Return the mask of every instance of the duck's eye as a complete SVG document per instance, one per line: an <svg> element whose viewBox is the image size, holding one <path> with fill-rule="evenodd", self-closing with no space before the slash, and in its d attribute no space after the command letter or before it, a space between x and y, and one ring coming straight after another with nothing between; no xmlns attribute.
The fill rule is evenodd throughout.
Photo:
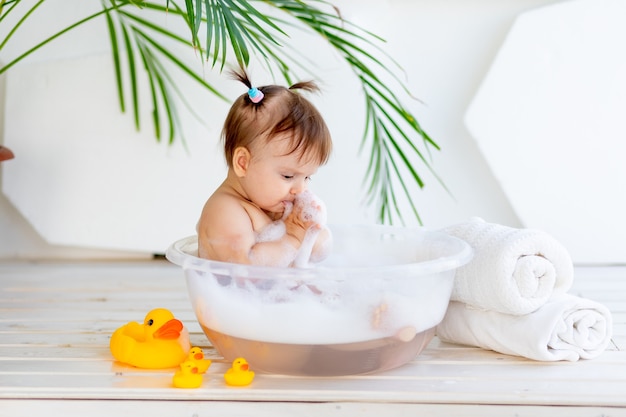
<svg viewBox="0 0 626 417"><path fill-rule="evenodd" d="M147 322L148 327L149 326L152 326L154 322L154 321L153 319L149 319Z"/></svg>

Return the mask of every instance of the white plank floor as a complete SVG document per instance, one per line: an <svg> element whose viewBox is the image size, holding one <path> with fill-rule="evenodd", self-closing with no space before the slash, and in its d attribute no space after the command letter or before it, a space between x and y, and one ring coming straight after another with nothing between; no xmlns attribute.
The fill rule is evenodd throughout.
<svg viewBox="0 0 626 417"><path fill-rule="evenodd" d="M0 263L0 416L73 415L108 416L132 411L153 416L256 416L377 416L404 413L438 416L626 416L626 267L577 267L573 293L604 303L612 311L614 322L614 342L603 355L593 360L576 362L542 363L470 347L441 343L436 338L420 356L404 367L380 374L337 378L303 378L258 374L252 386L237 388L224 386L222 375L229 366L212 349L195 321L187 296L182 270L164 260L130 263ZM157 371L139 370L114 363L108 348L109 335L119 326L129 321L141 321L146 312L155 307L167 307L190 328L192 343L203 347L214 362L200 389L187 390L171 388L173 370Z"/></svg>

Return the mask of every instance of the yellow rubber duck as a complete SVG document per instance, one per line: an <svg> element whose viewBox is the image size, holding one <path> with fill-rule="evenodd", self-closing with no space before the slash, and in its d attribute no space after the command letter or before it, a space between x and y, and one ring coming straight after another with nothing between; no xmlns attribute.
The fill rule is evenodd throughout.
<svg viewBox="0 0 626 417"><path fill-rule="evenodd" d="M179 320L175 319L172 313L168 309L159 308L150 311L146 316L142 325L136 322L130 322L116 330L113 334L110 341L110 351L118 361L141 368L158 369L175 367L185 361L190 348L189 336L187 331Z"/></svg>
<svg viewBox="0 0 626 417"><path fill-rule="evenodd" d="M224 375L225 382L229 385L236 386L242 386L249 385L253 381L255 374L253 371L249 370L249 365L244 358L241 357L234 360L231 367Z"/></svg>
<svg viewBox="0 0 626 417"><path fill-rule="evenodd" d="M202 374L206 372L213 361L204 358L204 353L200 347L194 346L189 352L187 359L187 361L190 361L194 363L198 369L198 373Z"/></svg>
<svg viewBox="0 0 626 417"><path fill-rule="evenodd" d="M173 377L173 383L174 387L179 388L197 388L201 386L203 381L203 376L199 372L197 367L194 362L190 361L185 361L180 364L180 368Z"/></svg>

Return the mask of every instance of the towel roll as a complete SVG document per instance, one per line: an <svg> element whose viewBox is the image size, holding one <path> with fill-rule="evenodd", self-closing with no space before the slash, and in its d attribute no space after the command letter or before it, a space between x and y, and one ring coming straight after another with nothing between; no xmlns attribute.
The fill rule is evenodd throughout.
<svg viewBox="0 0 626 417"><path fill-rule="evenodd" d="M534 311L544 304L553 296L567 292L571 287L573 280L573 264L569 253L562 245L546 232L530 229L518 229L486 222L480 219L472 219L471 221L447 227L442 231L467 241L474 250L474 257L470 262L457 270L451 299L483 309L510 314L524 315Z"/></svg>
<svg viewBox="0 0 626 417"><path fill-rule="evenodd" d="M483 310L458 302L451 302L443 321L437 327L437 336L443 341L479 347L506 354L520 356L541 361L576 361L580 359L591 359L600 355L609 345L612 335L612 318L609 310L598 302L568 294L564 294L552 299L535 312L523 316L506 314Z"/></svg>

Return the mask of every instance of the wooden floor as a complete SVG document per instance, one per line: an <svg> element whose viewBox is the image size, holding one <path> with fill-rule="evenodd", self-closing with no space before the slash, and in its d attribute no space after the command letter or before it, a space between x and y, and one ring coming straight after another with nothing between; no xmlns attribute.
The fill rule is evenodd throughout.
<svg viewBox="0 0 626 417"><path fill-rule="evenodd" d="M224 386L222 375L229 366L210 347L194 318L187 296L182 270L162 260L131 263L0 263L0 416L76 415L101 416L127 415L131 412L146 416L312 416L385 416L394 414L436 416L626 416L626 267L578 267L576 271L573 293L604 303L612 311L614 322L614 342L600 358L578 362L541 363L475 348L442 343L435 339L421 355L408 365L389 372L366 376L323 378L300 378L275 375L258 375L251 386L238 388ZM127 321L141 321L147 311L157 307L167 307L190 328L192 343L202 346L214 361L201 388L188 390L171 388L172 371L146 371L123 366L113 361L108 348L110 334Z"/></svg>

